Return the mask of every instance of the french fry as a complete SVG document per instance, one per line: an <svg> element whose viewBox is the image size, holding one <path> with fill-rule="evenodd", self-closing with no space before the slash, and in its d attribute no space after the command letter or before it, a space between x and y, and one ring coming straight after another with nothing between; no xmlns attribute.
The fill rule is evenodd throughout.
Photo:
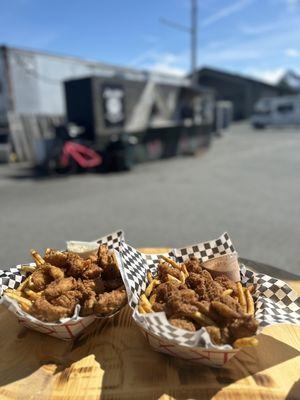
<svg viewBox="0 0 300 400"><path fill-rule="evenodd" d="M40 297L41 297L42 293L43 292L35 292L27 287L27 288L24 289L24 293L25 293L27 297L29 297L30 300L34 301Z"/></svg>
<svg viewBox="0 0 300 400"><path fill-rule="evenodd" d="M114 251L112 251L112 254L111 252L113 259L113 260L116 266L118 267L118 262L117 257Z"/></svg>
<svg viewBox="0 0 300 400"><path fill-rule="evenodd" d="M237 339L233 344L233 348L253 347L258 345L258 341L257 338L253 337L245 337L243 338Z"/></svg>
<svg viewBox="0 0 300 400"><path fill-rule="evenodd" d="M186 276L182 270L181 269L180 274L182 283L185 283Z"/></svg>
<svg viewBox="0 0 300 400"><path fill-rule="evenodd" d="M179 264L178 264L173 260L163 255L160 256L160 257L175 268L181 270L181 268Z"/></svg>
<svg viewBox="0 0 300 400"><path fill-rule="evenodd" d="M33 258L36 263L37 266L40 265L44 264L45 262L43 258L41 256L36 250L32 249L31 251L30 249L30 252Z"/></svg>
<svg viewBox="0 0 300 400"><path fill-rule="evenodd" d="M146 312L140 303L138 306L138 310L141 314L145 314Z"/></svg>
<svg viewBox="0 0 300 400"><path fill-rule="evenodd" d="M19 292L23 291L26 286L27 288L27 286L31 279L31 275L29 275L18 287L16 290L18 292Z"/></svg>
<svg viewBox="0 0 300 400"><path fill-rule="evenodd" d="M212 301L211 304L212 308L219 314L226 319L229 319L238 318L239 314L226 305L218 301Z"/></svg>
<svg viewBox="0 0 300 400"><path fill-rule="evenodd" d="M247 307L246 300L242 285L241 286L241 282L237 282L238 297L239 302L244 312L247 312Z"/></svg>
<svg viewBox="0 0 300 400"><path fill-rule="evenodd" d="M226 289L223 293L222 295L224 296L227 295L231 295L233 293L233 289Z"/></svg>
<svg viewBox="0 0 300 400"><path fill-rule="evenodd" d="M149 301L151 304L152 306L156 301L157 294L155 293L153 294L152 294L149 300Z"/></svg>
<svg viewBox="0 0 300 400"><path fill-rule="evenodd" d="M20 270L23 272L30 272L30 273L34 272L34 271L36 268L36 266L26 265L21 265Z"/></svg>
<svg viewBox="0 0 300 400"><path fill-rule="evenodd" d="M182 282L180 280L169 274L167 274L168 281L181 284Z"/></svg>
<svg viewBox="0 0 300 400"><path fill-rule="evenodd" d="M186 277L190 276L189 275L189 272L187 270L185 265L183 263L181 267L181 268Z"/></svg>
<svg viewBox="0 0 300 400"><path fill-rule="evenodd" d="M150 297L151 294L154 288L160 284L160 281L156 279L153 279L148 286L145 291L145 293L146 297Z"/></svg>
<svg viewBox="0 0 300 400"><path fill-rule="evenodd" d="M149 313L152 312L152 306L148 299L147 298L145 294L142 294L140 298L142 307L145 311L145 312Z"/></svg>
<svg viewBox="0 0 300 400"><path fill-rule="evenodd" d="M216 325L214 321L213 321L207 316L203 314L198 311L188 315L194 320L202 325L207 326L211 326Z"/></svg>
<svg viewBox="0 0 300 400"><path fill-rule="evenodd" d="M249 290L247 288L245 291L245 295L247 306L247 314L254 315L255 310L254 309L254 302L251 294Z"/></svg>
<svg viewBox="0 0 300 400"><path fill-rule="evenodd" d="M248 290L251 294L253 293L255 289L253 284L252 283L251 285L247 286L246 290L247 288Z"/></svg>
<svg viewBox="0 0 300 400"><path fill-rule="evenodd" d="M32 302L28 299L25 298L20 295L19 295L17 291L7 291L7 290L3 293L9 297L17 301L19 304L24 310L24 311L29 312L26 310L29 310L31 308L32 304Z"/></svg>
<svg viewBox="0 0 300 400"><path fill-rule="evenodd" d="M149 282L149 283L153 281L154 278L153 277L150 271L147 271L147 278Z"/></svg>

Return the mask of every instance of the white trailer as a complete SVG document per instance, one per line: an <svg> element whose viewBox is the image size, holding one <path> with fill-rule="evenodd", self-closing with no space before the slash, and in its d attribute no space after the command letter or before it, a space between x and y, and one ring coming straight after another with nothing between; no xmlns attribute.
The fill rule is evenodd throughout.
<svg viewBox="0 0 300 400"><path fill-rule="evenodd" d="M80 78L88 76L97 76L109 78L117 77L139 81L147 81L149 76L154 77L157 83L163 83L178 86L187 86L191 83L188 78L169 75L161 73L155 73L107 64L95 61L89 61L74 57L59 55L38 51L27 50L5 46L0 46L0 126L6 124L8 112L25 115L32 114L53 115L57 115L61 116L65 115L64 81L71 79Z"/></svg>
<svg viewBox="0 0 300 400"><path fill-rule="evenodd" d="M287 96L268 98L263 98L258 101L255 106L254 110L254 114L251 118L251 123L254 128L260 129L264 128L268 126L295 126L300 125L300 95L291 95Z"/></svg>

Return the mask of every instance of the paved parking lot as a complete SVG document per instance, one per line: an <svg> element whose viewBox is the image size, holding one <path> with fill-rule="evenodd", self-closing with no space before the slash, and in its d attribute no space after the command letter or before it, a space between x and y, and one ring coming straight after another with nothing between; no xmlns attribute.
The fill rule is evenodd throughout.
<svg viewBox="0 0 300 400"><path fill-rule="evenodd" d="M46 247L63 247L66 239L92 239L119 228L125 229L128 242L136 246L178 246L217 237L221 232L228 231L237 249L242 256L270 264L291 271L300 273L300 131L295 129L254 131L246 124L234 125L222 138L215 139L209 151L196 157L187 157L139 165L133 172L108 175L87 175L36 181L22 176L16 168L0 167L0 266L8 266L28 259L28 250L33 247L41 250Z"/></svg>

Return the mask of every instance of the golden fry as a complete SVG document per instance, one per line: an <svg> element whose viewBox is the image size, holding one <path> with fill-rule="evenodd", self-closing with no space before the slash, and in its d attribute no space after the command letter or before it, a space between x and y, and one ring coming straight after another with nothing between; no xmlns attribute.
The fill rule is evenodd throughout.
<svg viewBox="0 0 300 400"><path fill-rule="evenodd" d="M197 322L204 326L214 326L216 325L215 322L210 319L210 318L203 314L197 311L197 312L190 314L190 317L196 321Z"/></svg>
<svg viewBox="0 0 300 400"><path fill-rule="evenodd" d="M26 288L29 282L30 282L31 276L29 275L18 287L16 290L18 292L22 292L20 291L24 290L25 286Z"/></svg>
<svg viewBox="0 0 300 400"><path fill-rule="evenodd" d="M185 282L186 277L183 271L181 269L180 274L182 283L186 283Z"/></svg>
<svg viewBox="0 0 300 400"><path fill-rule="evenodd" d="M138 306L138 310L141 314L145 314L146 312L140 303Z"/></svg>
<svg viewBox="0 0 300 400"><path fill-rule="evenodd" d="M150 271L147 271L147 276L149 283L153 281L154 278L153 277Z"/></svg>
<svg viewBox="0 0 300 400"><path fill-rule="evenodd" d="M36 268L35 266L27 265L21 265L20 270L23 272L30 272L30 273L34 272Z"/></svg>
<svg viewBox="0 0 300 400"><path fill-rule="evenodd" d="M241 282L237 282L238 297L239 302L244 312L247 312L247 307L246 300L242 285L241 286Z"/></svg>
<svg viewBox="0 0 300 400"><path fill-rule="evenodd" d="M37 266L40 265L44 264L45 262L43 258L41 256L36 250L32 249L30 252L33 258L36 263Z"/></svg>
<svg viewBox="0 0 300 400"><path fill-rule="evenodd" d="M161 283L159 280L155 279L153 279L148 286L145 291L145 293L146 297L150 297L151 293L152 293L153 289Z"/></svg>
<svg viewBox="0 0 300 400"><path fill-rule="evenodd" d="M117 257L114 251L112 251L112 253L111 253L113 258L114 264L118 267L119 264L118 263Z"/></svg>
<svg viewBox="0 0 300 400"><path fill-rule="evenodd" d="M168 281L181 284L182 282L180 280L169 274L168 275L167 273Z"/></svg>
<svg viewBox="0 0 300 400"><path fill-rule="evenodd" d="M24 292L29 299L34 301L35 300L39 298L40 296L41 298L42 292L35 292L28 288L28 287L24 289Z"/></svg>
<svg viewBox="0 0 300 400"><path fill-rule="evenodd" d="M145 294L142 294L140 298L142 307L145 311L145 312L149 313L152 312L152 306L148 299L147 298Z"/></svg>
<svg viewBox="0 0 300 400"><path fill-rule="evenodd" d="M152 306L156 301L157 294L155 293L153 294L152 294L149 300Z"/></svg>
<svg viewBox="0 0 300 400"><path fill-rule="evenodd" d="M181 270L181 266L178 264L173 260L163 255L160 256L160 257L175 268Z"/></svg>
<svg viewBox="0 0 300 400"><path fill-rule="evenodd" d="M252 294L254 292L254 288L255 289L253 284L252 284L247 287L248 291Z"/></svg>
<svg viewBox="0 0 300 400"><path fill-rule="evenodd" d="M185 264L182 264L182 268L181 269L185 275L185 277L188 277L189 275L189 273L186 268Z"/></svg>
<svg viewBox="0 0 300 400"><path fill-rule="evenodd" d="M246 302L247 304L247 314L254 315L255 310L254 309L254 302L251 294L249 290L247 288L245 291Z"/></svg>
<svg viewBox="0 0 300 400"><path fill-rule="evenodd" d="M227 319L237 318L239 316L237 312L236 312L232 309L226 305L218 301L212 301L211 304L212 308L219 314L223 317Z"/></svg>
<svg viewBox="0 0 300 400"><path fill-rule="evenodd" d="M222 295L224 296L225 295L231 295L233 293L233 289L226 289L223 293Z"/></svg>
<svg viewBox="0 0 300 400"><path fill-rule="evenodd" d="M16 291L7 291L7 290L3 293L9 297L15 300L21 305L28 305L26 306L30 307L32 306L32 302L30 300L23 297Z"/></svg>
<svg viewBox="0 0 300 400"><path fill-rule="evenodd" d="M246 337L238 339L233 343L233 348L251 347L256 346L258 345L258 341L257 338L253 337Z"/></svg>

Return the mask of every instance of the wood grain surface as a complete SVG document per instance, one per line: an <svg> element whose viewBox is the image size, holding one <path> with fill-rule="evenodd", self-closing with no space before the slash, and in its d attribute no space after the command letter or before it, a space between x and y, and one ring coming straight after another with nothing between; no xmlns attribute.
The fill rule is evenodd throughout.
<svg viewBox="0 0 300 400"><path fill-rule="evenodd" d="M165 399L248 399L281 399L300 400L300 327L282 325L266 328L259 336L259 347L251 349L242 350L220 370L190 363L153 351L149 346L131 318L131 312L128 306L116 317L107 321L98 321L89 327L83 335L73 342L64 342L21 327L13 314L0 306L0 399L7 400L66 400ZM277 270L282 280L285 275L285 280L300 293L300 281L298 276ZM268 273L275 276L276 269L245 260L241 260L253 269ZM146 252L160 252L166 249L142 249Z"/></svg>

